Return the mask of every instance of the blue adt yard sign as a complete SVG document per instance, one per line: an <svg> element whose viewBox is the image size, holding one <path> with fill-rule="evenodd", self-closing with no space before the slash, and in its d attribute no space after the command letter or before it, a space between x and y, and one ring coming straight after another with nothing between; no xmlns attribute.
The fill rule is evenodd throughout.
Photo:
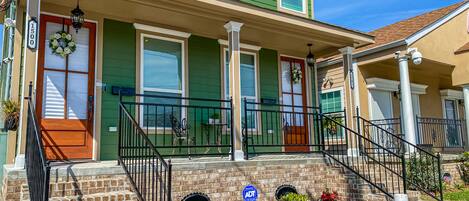
<svg viewBox="0 0 469 201"><path fill-rule="evenodd" d="M257 189L252 185L248 185L243 189L243 193L242 193L244 201L257 201L258 195Z"/></svg>

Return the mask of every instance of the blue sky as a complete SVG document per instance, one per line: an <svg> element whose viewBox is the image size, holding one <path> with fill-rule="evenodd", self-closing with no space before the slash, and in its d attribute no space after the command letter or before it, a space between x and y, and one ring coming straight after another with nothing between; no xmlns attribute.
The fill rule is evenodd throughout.
<svg viewBox="0 0 469 201"><path fill-rule="evenodd" d="M461 0L315 0L315 18L318 20L353 29L367 32L404 19L411 17L436 9L460 2Z"/></svg>

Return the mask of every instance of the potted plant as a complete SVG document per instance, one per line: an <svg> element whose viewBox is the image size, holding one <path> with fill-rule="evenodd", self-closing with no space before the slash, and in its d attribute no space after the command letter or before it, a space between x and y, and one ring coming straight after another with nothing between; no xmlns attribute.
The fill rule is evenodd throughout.
<svg viewBox="0 0 469 201"><path fill-rule="evenodd" d="M214 113L210 116L209 120L209 124L219 124L220 122L220 114L218 113Z"/></svg>
<svg viewBox="0 0 469 201"><path fill-rule="evenodd" d="M337 115L334 115L329 117L331 119L324 119L322 123L323 128L325 129L326 133L332 136L333 136L337 135L340 129L340 126L341 125L343 125L343 120L341 116ZM337 124L341 124L339 125Z"/></svg>
<svg viewBox="0 0 469 201"><path fill-rule="evenodd" d="M16 131L17 127L18 129L19 117L19 110L20 112L19 104L16 102L11 100L7 100L2 102L2 108L4 120L4 128L5 130Z"/></svg>
<svg viewBox="0 0 469 201"><path fill-rule="evenodd" d="M324 190L323 192L320 199L322 201L337 201L338 199L338 193L335 191L331 192L329 188L326 188L325 192Z"/></svg>

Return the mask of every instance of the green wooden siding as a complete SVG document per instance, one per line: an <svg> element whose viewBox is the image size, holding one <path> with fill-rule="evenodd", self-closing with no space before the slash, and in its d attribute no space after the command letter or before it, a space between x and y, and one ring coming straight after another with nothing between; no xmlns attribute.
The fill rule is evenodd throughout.
<svg viewBox="0 0 469 201"><path fill-rule="evenodd" d="M109 127L117 127L118 119L118 101L119 97L111 94L111 86L135 87L136 80L135 76L136 72L136 32L132 24L112 20L104 19L103 42L103 55L102 78L102 82L107 84L107 90L102 95L101 122L101 147L100 154L101 160L112 160L117 158L117 143L118 139L117 132L109 132Z"/></svg>
<svg viewBox="0 0 469 201"><path fill-rule="evenodd" d="M259 7L271 10L278 10L277 5L277 0L239 0L242 2L253 5ZM313 7L311 0L307 0L308 2L308 14L310 18L312 16L311 13Z"/></svg>
<svg viewBox="0 0 469 201"><path fill-rule="evenodd" d="M269 49L264 49L264 48L259 51L259 70L260 98L276 98L278 102L278 95L279 91L278 87L279 83L278 76L278 56L277 51Z"/></svg>
<svg viewBox="0 0 469 201"><path fill-rule="evenodd" d="M188 43L189 82L189 96L196 98L204 98L221 99L221 75L220 52L220 46L216 39L211 39L193 35L189 38Z"/></svg>
<svg viewBox="0 0 469 201"><path fill-rule="evenodd" d="M256 6L272 10L277 10L277 0L241 0L241 2L247 3Z"/></svg>
<svg viewBox="0 0 469 201"><path fill-rule="evenodd" d="M259 75L260 99L266 98L269 99L274 99L279 103L279 99L278 60L278 55L277 51L269 49L262 48L259 52ZM281 125L272 125L272 119L279 119L281 118L279 114L263 113L261 116L262 121L261 132L265 135L269 135L268 139L272 140L266 143L280 143L283 141L281 137ZM258 152L280 151L282 147L259 147L254 149ZM263 106L262 110L263 109L270 110L277 110L281 108L269 106ZM253 137L252 142L258 143L255 141L263 139L260 137ZM270 129L274 132L271 134L267 134ZM265 121L266 118L271 121ZM252 152L253 150L248 150Z"/></svg>
<svg viewBox="0 0 469 201"><path fill-rule="evenodd" d="M107 90L103 92L102 96L101 121L101 145L100 156L101 160L113 160L117 158L117 143L118 139L117 132L110 132L108 127L117 127L118 119L118 101L119 97L111 94L111 86L135 87L136 81L135 75L136 73L136 31L131 23L127 23L105 19L104 21L102 82L107 84ZM199 98L204 98L221 99L222 80L221 73L222 68L220 50L220 46L217 40L193 35L188 39L188 92L190 97ZM278 93L278 55L277 51L268 49L261 49L259 52L259 98L266 98L279 100ZM167 144L171 144L170 136L166 135L165 139L162 139L164 135L154 135L149 138L157 144L161 144L164 140ZM275 138L281 141L281 130L273 127ZM160 150L165 154L170 154L172 149ZM207 118L197 120L196 124L203 121L207 121ZM267 133L267 126L263 125L264 133ZM268 151L269 147L264 150L259 149L256 151ZM208 118L211 115L203 115ZM202 133L199 129L196 133ZM195 152L200 151L204 150L193 150ZM190 110L188 115L192 116Z"/></svg>

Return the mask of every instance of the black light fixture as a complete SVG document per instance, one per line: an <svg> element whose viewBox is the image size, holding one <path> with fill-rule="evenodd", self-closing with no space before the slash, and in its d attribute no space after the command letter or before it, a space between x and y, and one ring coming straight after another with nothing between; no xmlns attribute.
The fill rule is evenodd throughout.
<svg viewBox="0 0 469 201"><path fill-rule="evenodd" d="M79 4L79 0L77 2L77 7L71 11L71 18L73 29L74 27L77 33L80 28L81 28L84 22L84 12L80 9Z"/></svg>
<svg viewBox="0 0 469 201"><path fill-rule="evenodd" d="M314 67L315 61L316 63L315 58L311 51L312 44L311 43L306 45L309 47L309 52L306 58L307 65L310 67Z"/></svg>

